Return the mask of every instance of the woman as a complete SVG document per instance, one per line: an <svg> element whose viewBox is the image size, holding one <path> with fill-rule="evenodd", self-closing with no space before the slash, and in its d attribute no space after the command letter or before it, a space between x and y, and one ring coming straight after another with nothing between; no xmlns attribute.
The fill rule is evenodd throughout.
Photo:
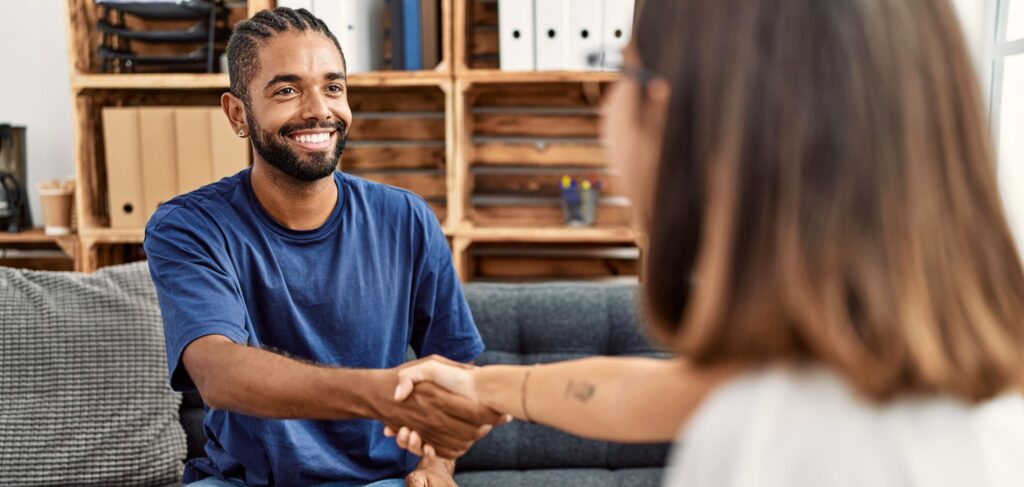
<svg viewBox="0 0 1024 487"><path fill-rule="evenodd" d="M643 287L650 325L661 342L684 358L672 361L598 358L533 367L498 366L464 370L431 364L404 370L398 397L409 395L415 381L431 380L500 411L584 436L621 441L678 440L686 446L673 453L668 485L915 485L1024 485L1024 402L1019 388L1024 362L1024 274L1000 203L979 92L954 13L946 0L647 0L638 18L633 41L625 53L626 77L609 95L603 124L610 159L627 180L641 225L650 241ZM419 453L424 449L417 435L402 429L398 443Z"/></svg>

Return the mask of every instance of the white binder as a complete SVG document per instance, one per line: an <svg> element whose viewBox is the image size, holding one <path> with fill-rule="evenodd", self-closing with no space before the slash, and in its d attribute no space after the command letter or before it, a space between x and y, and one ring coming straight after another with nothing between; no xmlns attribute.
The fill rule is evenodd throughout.
<svg viewBox="0 0 1024 487"><path fill-rule="evenodd" d="M570 4L569 17L569 42L567 64L567 69L580 71L600 69L602 53L602 27L601 22L603 14L602 2L593 0L569 0Z"/></svg>
<svg viewBox="0 0 1024 487"><path fill-rule="evenodd" d="M567 69L568 37L569 0L536 0L535 5L535 19L536 69L540 71L559 70Z"/></svg>
<svg viewBox="0 0 1024 487"><path fill-rule="evenodd" d="M622 66L622 50L627 44L630 38L633 20L635 0L603 0L603 19L602 24L603 60L601 68L605 70L619 70Z"/></svg>
<svg viewBox="0 0 1024 487"><path fill-rule="evenodd" d="M341 8L341 24L338 31L332 31L339 40L346 58L348 73L356 73L382 70L384 63L384 31L383 26L387 0L334 0L340 2ZM328 0L315 0L319 3Z"/></svg>
<svg viewBox="0 0 1024 487"><path fill-rule="evenodd" d="M530 71L535 69L534 50L534 0L498 0L499 20L499 59L501 69L507 71Z"/></svg>

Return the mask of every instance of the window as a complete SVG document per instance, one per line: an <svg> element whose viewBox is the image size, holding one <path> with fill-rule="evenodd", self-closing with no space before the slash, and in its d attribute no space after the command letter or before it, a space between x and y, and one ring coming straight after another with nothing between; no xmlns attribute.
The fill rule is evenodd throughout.
<svg viewBox="0 0 1024 487"><path fill-rule="evenodd" d="M994 34L991 51L991 115L990 120L998 158L1000 189L1010 222L1015 234L1020 251L1024 256L1024 0L998 0L992 25Z"/></svg>

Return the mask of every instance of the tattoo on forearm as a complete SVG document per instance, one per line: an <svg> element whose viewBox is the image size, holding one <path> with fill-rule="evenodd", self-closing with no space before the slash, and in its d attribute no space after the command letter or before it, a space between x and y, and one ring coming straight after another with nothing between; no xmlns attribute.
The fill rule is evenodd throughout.
<svg viewBox="0 0 1024 487"><path fill-rule="evenodd" d="M587 402L594 394L596 390L595 385L585 381L580 381L570 380L567 385L565 391L565 397L577 400L581 402Z"/></svg>

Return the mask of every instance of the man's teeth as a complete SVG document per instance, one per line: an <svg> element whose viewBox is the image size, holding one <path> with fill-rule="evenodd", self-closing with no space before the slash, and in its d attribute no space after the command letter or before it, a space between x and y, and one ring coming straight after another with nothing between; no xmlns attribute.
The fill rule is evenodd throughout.
<svg viewBox="0 0 1024 487"><path fill-rule="evenodd" d="M314 144L326 142L330 139L330 133L318 133L314 134L306 134L294 136L293 135L293 139L301 143Z"/></svg>

